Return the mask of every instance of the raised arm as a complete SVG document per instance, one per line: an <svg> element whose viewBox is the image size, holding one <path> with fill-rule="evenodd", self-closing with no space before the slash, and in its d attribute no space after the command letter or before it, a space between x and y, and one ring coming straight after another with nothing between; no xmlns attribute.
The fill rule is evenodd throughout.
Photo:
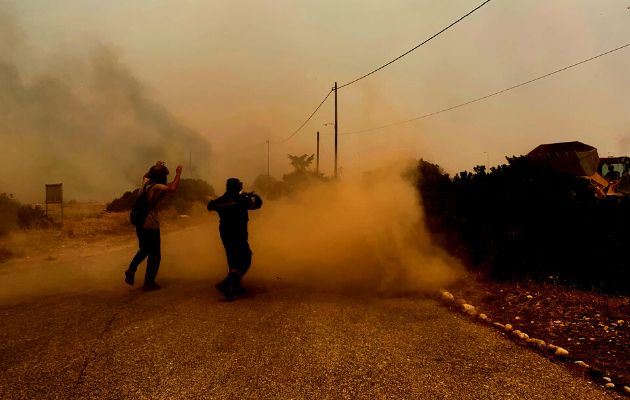
<svg viewBox="0 0 630 400"><path fill-rule="evenodd" d="M254 210L258 209L262 207L263 202L260 196L259 196L253 192L249 192L246 196L248 200L247 208L250 210Z"/></svg>
<svg viewBox="0 0 630 400"><path fill-rule="evenodd" d="M164 192L171 193L176 191L178 187L180 182L180 178L182 171L182 167L183 166L179 165L176 168L176 174L174 178L171 182L166 185L166 189L163 190Z"/></svg>

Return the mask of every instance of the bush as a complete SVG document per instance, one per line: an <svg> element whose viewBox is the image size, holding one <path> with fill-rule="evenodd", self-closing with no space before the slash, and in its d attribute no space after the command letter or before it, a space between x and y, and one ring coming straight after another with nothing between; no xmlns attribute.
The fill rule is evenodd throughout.
<svg viewBox="0 0 630 400"><path fill-rule="evenodd" d="M252 186L254 190L264 197L270 200L275 200L280 198L288 193L288 186L286 182L280 181L273 177L266 175L260 175L256 177Z"/></svg>
<svg viewBox="0 0 630 400"><path fill-rule="evenodd" d="M23 229L42 228L46 228L51 226L51 222L46 216L44 210L39 206L23 205L9 194L3 193L0 196L0 236L5 235L11 231L19 228Z"/></svg>
<svg viewBox="0 0 630 400"><path fill-rule="evenodd" d="M44 228L48 228L52 226L52 222L46 215L44 210L39 206L24 205L20 205L17 211L18 226L23 229Z"/></svg>
<svg viewBox="0 0 630 400"><path fill-rule="evenodd" d="M177 191L165 197L159 204L159 209L164 209L174 207L179 214L184 214L188 212L194 203L206 203L210 197L215 195L214 188L202 179L182 179L180 183ZM131 192L126 192L119 198L115 199L105 207L108 212L119 212L131 210L138 196L139 188Z"/></svg>
<svg viewBox="0 0 630 400"><path fill-rule="evenodd" d="M18 219L17 215L20 204L18 201L13 198L13 195L5 193L0 193L0 236L7 234L8 232L17 228L18 226Z"/></svg>
<svg viewBox="0 0 630 400"><path fill-rule="evenodd" d="M531 279L541 281L549 278L585 288L598 288L611 291L627 291L630 275L625 253L630 234L626 221L630 221L630 201L625 198L598 198L587 180L530 164L525 158L512 159L509 165L502 165L487 172L483 166L475 167L473 174L465 171L451 179L436 166L421 160L418 167L420 177L418 184L425 206L428 229L436 236L436 241L464 260L470 268L497 280Z"/></svg>
<svg viewBox="0 0 630 400"><path fill-rule="evenodd" d="M214 197L215 195L214 188L202 179L182 179L177 191L171 195L167 196L160 204L160 208L168 208L172 207L180 214L187 214L195 203L207 203L210 197Z"/></svg>
<svg viewBox="0 0 630 400"><path fill-rule="evenodd" d="M111 202L106 205L106 211L111 212L115 212L130 211L134 204L138 196L138 188L132 192L126 192L119 198L115 199Z"/></svg>

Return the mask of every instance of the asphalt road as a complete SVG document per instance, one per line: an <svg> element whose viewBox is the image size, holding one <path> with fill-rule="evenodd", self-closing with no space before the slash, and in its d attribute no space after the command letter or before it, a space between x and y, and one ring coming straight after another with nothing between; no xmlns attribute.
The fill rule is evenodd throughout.
<svg viewBox="0 0 630 400"><path fill-rule="evenodd" d="M185 399L208 398L330 399L381 398L412 399L608 399L621 397L571 374L567 369L507 340L497 332L449 312L430 299L419 297L384 297L363 292L329 290L293 283L289 280L251 275L249 296L230 303L223 302L211 286L221 273L217 246L186 238L198 237L200 232L193 229L164 236L164 259L159 281L165 286L161 291L146 293L122 284L122 270L134 251L129 241L86 244L50 255L15 261L0 267L0 397L8 399L88 398L101 399ZM188 248L169 248L169 244L185 241ZM196 266L185 271L177 268L183 264Z"/></svg>

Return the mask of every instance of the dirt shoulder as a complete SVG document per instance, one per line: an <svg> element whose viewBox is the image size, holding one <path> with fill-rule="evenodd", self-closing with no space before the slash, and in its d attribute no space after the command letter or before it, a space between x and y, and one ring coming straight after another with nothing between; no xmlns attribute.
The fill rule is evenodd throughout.
<svg viewBox="0 0 630 400"><path fill-rule="evenodd" d="M522 331L532 338L536 338L563 348L569 351L569 356L562 358L571 369L596 383L605 384L608 376L618 389L623 392L623 386L630 386L630 308L627 297L608 295L595 292L587 292L552 284L516 283L498 283L470 280L460 282L447 289L455 296L455 303L465 303L475 305L477 313L485 313L492 322L512 325L513 329ZM591 368L580 368L575 361L583 361Z"/></svg>
<svg viewBox="0 0 630 400"><path fill-rule="evenodd" d="M54 253L61 249L78 249L96 244L113 245L128 241L130 237L135 239L135 229L129 222L129 212L104 212L104 205L99 203L80 204L69 207L62 225L56 228L21 230L14 231L0 238L0 266L5 262L16 259L35 257ZM166 233L184 228L199 223L201 213L197 210L193 215L179 215L174 210L168 209L161 212L161 230Z"/></svg>

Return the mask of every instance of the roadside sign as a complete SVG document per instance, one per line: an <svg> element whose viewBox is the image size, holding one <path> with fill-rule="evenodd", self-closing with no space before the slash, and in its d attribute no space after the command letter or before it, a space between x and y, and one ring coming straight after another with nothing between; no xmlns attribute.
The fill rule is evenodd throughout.
<svg viewBox="0 0 630 400"><path fill-rule="evenodd" d="M46 190L46 198L45 202L46 206L46 216L48 216L48 204L60 204L61 212L61 219L63 222L63 187L61 182L57 184L45 184Z"/></svg>

